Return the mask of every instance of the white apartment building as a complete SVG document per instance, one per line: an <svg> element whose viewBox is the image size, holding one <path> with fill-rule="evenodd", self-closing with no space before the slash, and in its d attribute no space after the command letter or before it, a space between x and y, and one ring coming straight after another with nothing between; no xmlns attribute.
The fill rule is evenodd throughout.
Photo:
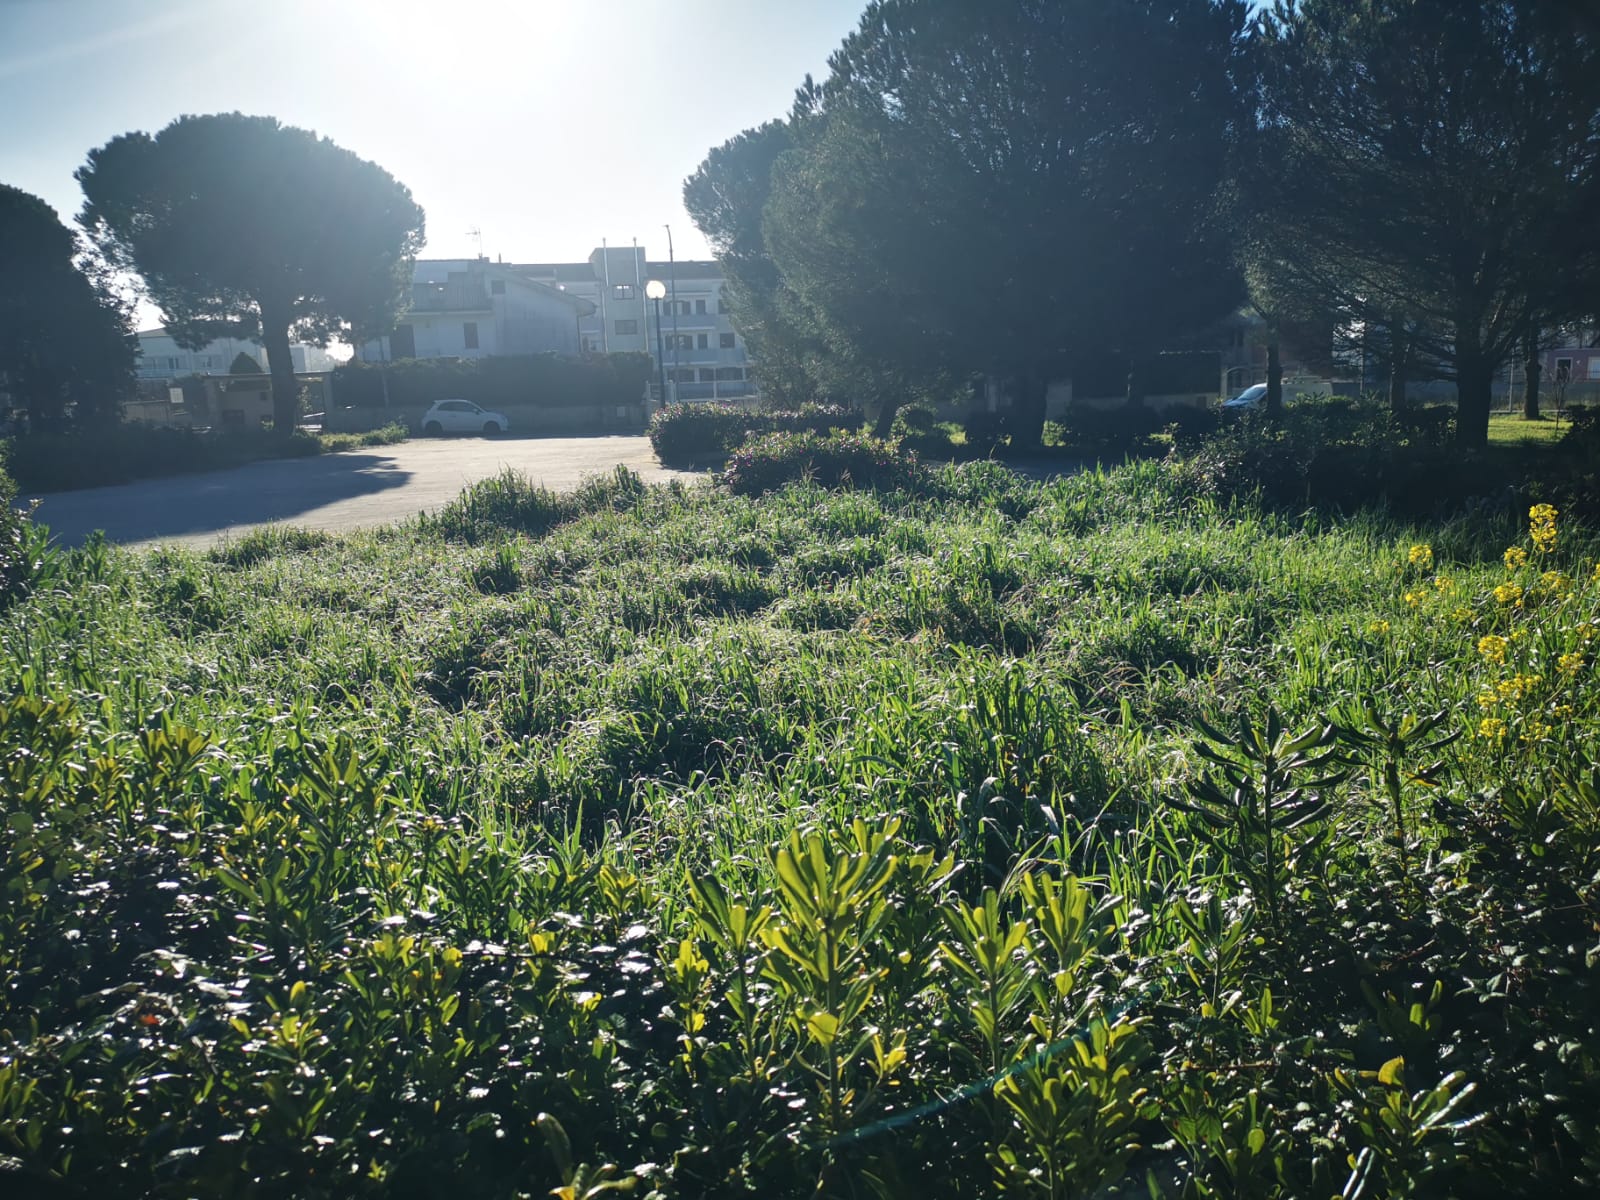
<svg viewBox="0 0 1600 1200"><path fill-rule="evenodd" d="M731 323L722 294L725 278L715 261L649 261L644 247L597 247L585 263L508 264L509 270L591 302L593 311L578 322L582 353L641 351L656 359L659 349L666 376L679 400L731 398L755 394L746 346ZM667 288L667 296L659 303L660 325L657 329L657 305L645 297L645 286L656 279Z"/></svg>
<svg viewBox="0 0 1600 1200"><path fill-rule="evenodd" d="M574 356L582 352L581 323L594 307L586 298L524 275L517 267L480 260L417 260L410 303L390 335L364 343L356 353L365 362L384 362L407 358L478 358L500 355L551 353Z"/></svg>
<svg viewBox="0 0 1600 1200"><path fill-rule="evenodd" d="M247 354L258 363L263 371L267 370L266 352L260 343L249 339L224 338L216 339L197 351L189 351L179 346L163 327L138 332L139 354L136 370L140 380L174 380L192 375L227 374L238 353ZM340 361L323 348L295 343L290 346L295 373L318 373L332 370Z"/></svg>

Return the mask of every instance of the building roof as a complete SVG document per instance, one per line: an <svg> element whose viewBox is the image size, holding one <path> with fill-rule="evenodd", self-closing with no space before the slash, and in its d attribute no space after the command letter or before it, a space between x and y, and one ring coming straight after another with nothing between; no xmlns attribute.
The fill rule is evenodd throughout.
<svg viewBox="0 0 1600 1200"><path fill-rule="evenodd" d="M524 268L509 264L491 262L486 259L417 259L414 268L445 267L447 277L442 281L413 279L411 312L482 312L491 310L492 304L486 282L492 278L499 278L566 303L580 315L588 315L595 310L594 305L587 300L531 277Z"/></svg>
<svg viewBox="0 0 1600 1200"><path fill-rule="evenodd" d="M671 278L682 280L708 279L719 280L723 278L723 272L719 264L713 260L678 260L672 263L664 262L651 262L646 265L648 277L665 281Z"/></svg>

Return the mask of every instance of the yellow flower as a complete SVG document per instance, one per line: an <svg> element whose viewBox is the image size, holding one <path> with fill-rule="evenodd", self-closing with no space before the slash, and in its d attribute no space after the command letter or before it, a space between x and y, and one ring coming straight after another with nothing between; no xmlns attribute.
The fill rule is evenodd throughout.
<svg viewBox="0 0 1600 1200"><path fill-rule="evenodd" d="M1521 736L1520 740L1525 743L1529 743L1543 739L1551 733L1552 727L1545 723L1535 720L1529 722Z"/></svg>
<svg viewBox="0 0 1600 1200"><path fill-rule="evenodd" d="M1480 708L1487 710L1491 709L1497 705L1499 701L1499 697L1495 691L1484 691L1479 694L1477 698L1477 702Z"/></svg>
<svg viewBox="0 0 1600 1200"><path fill-rule="evenodd" d="M1504 663L1508 641L1503 637L1491 634L1481 637L1477 644L1478 653L1487 660L1494 663Z"/></svg>
<svg viewBox="0 0 1600 1200"><path fill-rule="evenodd" d="M1529 509L1530 527L1529 536L1539 551L1546 552L1553 548L1557 536L1556 525L1557 510L1548 504L1538 504Z"/></svg>
<svg viewBox="0 0 1600 1200"><path fill-rule="evenodd" d="M1560 655L1558 659L1558 666L1561 672L1568 675L1576 675L1584 664L1584 655L1580 652L1573 652Z"/></svg>
<svg viewBox="0 0 1600 1200"><path fill-rule="evenodd" d="M1573 586L1573 582L1571 578L1558 571L1551 570L1541 573L1541 584L1555 596L1563 597L1571 593Z"/></svg>
<svg viewBox="0 0 1600 1200"><path fill-rule="evenodd" d="M1432 569L1433 564L1433 552L1429 544L1418 544L1410 547L1408 558L1409 563L1424 570Z"/></svg>
<svg viewBox="0 0 1600 1200"><path fill-rule="evenodd" d="M1425 597L1425 593L1418 591L1415 592L1409 591L1404 594L1404 600L1407 605L1413 608L1417 608Z"/></svg>
<svg viewBox="0 0 1600 1200"><path fill-rule="evenodd" d="M1506 568L1514 570L1525 565L1528 559L1527 552L1522 547L1509 547L1504 553L1503 558ZM1597 574L1600 574L1600 567L1597 567Z"/></svg>
<svg viewBox="0 0 1600 1200"><path fill-rule="evenodd" d="M1507 730L1506 724L1503 720L1493 717L1485 717L1480 722L1478 728L1478 736L1488 739L1499 740L1505 737Z"/></svg>
<svg viewBox="0 0 1600 1200"><path fill-rule="evenodd" d="M1591 578L1594 581L1600 582L1600 562L1597 562L1593 572Z"/></svg>
<svg viewBox="0 0 1600 1200"><path fill-rule="evenodd" d="M1383 635L1389 633L1391 628L1391 623L1386 620L1375 619L1370 621L1367 627L1367 632L1370 634Z"/></svg>
<svg viewBox="0 0 1600 1200"><path fill-rule="evenodd" d="M1457 606L1452 612L1451 617L1458 622L1463 624L1470 623L1473 615L1470 609L1464 606Z"/></svg>
<svg viewBox="0 0 1600 1200"><path fill-rule="evenodd" d="M1502 604L1511 604L1520 603L1522 596L1522 588L1515 584L1505 584L1495 587L1494 592L1495 599Z"/></svg>
<svg viewBox="0 0 1600 1200"><path fill-rule="evenodd" d="M1541 677L1533 675L1526 675L1519 673L1509 680L1500 681L1496 686L1499 698L1509 702L1517 702L1530 694L1541 681Z"/></svg>
<svg viewBox="0 0 1600 1200"><path fill-rule="evenodd" d="M1452 588L1453 584L1453 580L1447 577L1440 577L1435 579L1435 586L1438 591L1443 592Z"/></svg>

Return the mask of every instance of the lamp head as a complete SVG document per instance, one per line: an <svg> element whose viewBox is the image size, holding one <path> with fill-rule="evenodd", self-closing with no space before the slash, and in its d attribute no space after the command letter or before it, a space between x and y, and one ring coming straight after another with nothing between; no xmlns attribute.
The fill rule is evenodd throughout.
<svg viewBox="0 0 1600 1200"><path fill-rule="evenodd" d="M646 297L652 300L659 300L665 297L667 293L667 289L664 283L658 280L652 279L645 284L645 293Z"/></svg>

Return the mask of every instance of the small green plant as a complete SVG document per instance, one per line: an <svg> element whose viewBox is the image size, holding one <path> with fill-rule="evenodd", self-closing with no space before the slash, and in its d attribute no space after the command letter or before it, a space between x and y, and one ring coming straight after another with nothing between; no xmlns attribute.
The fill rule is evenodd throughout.
<svg viewBox="0 0 1600 1200"><path fill-rule="evenodd" d="M1315 725L1298 734L1290 734L1276 708L1268 704L1264 725L1258 725L1241 709L1234 734L1229 736L1196 716L1195 723L1206 739L1192 743L1194 751L1211 766L1188 786L1190 801L1173 800L1174 806L1195 816L1192 831L1220 853L1227 868L1252 890L1275 931L1282 928L1285 893L1298 861L1317 852L1327 835L1322 824L1333 808L1324 791L1342 781L1348 773L1339 754L1336 729L1332 724Z"/></svg>

